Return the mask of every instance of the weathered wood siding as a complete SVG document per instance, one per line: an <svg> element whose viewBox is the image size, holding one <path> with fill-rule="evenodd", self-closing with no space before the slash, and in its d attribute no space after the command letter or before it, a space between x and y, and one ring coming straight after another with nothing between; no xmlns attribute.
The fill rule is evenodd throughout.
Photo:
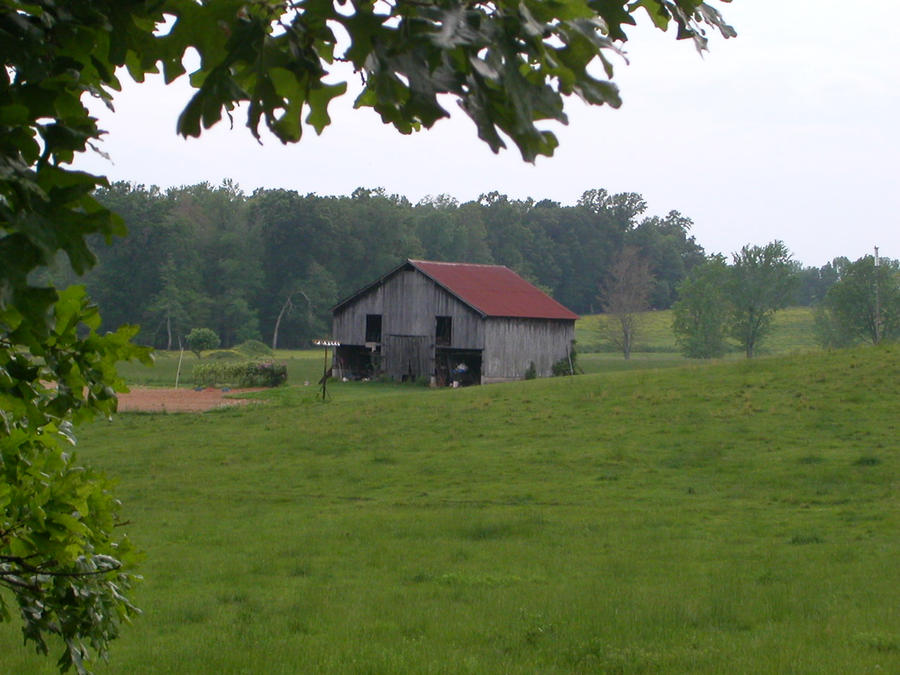
<svg viewBox="0 0 900 675"><path fill-rule="evenodd" d="M383 314L383 287L379 285L358 296L333 314L332 337L343 344L356 345L365 345L366 318L367 314ZM384 330L384 323L381 328Z"/></svg>
<svg viewBox="0 0 900 675"><path fill-rule="evenodd" d="M382 367L389 376L398 378L411 374L415 376L431 376L434 371L434 359L436 316L451 316L451 344L446 346L462 349L482 349L484 344L484 322L480 314L460 301L417 270L409 268L401 270L354 298L333 315L333 338L347 345L365 345L366 314L378 314L382 315Z"/></svg>
<svg viewBox="0 0 900 675"><path fill-rule="evenodd" d="M485 322L485 345L482 364L482 383L507 381L523 378L531 363L534 362L537 376L544 377L552 374L552 364L566 357L574 336L574 321L506 318L488 318Z"/></svg>
<svg viewBox="0 0 900 675"><path fill-rule="evenodd" d="M409 336L387 335L382 343L383 365L385 371L389 377L399 380L407 378L415 379L421 377L430 377L434 371L434 351L431 339L427 336Z"/></svg>
<svg viewBox="0 0 900 675"><path fill-rule="evenodd" d="M460 349L484 349L484 320L481 315L460 301L442 288L434 284L434 302L432 314L431 333L434 337L435 327L435 316L448 316L452 318L451 337L451 344L442 346Z"/></svg>

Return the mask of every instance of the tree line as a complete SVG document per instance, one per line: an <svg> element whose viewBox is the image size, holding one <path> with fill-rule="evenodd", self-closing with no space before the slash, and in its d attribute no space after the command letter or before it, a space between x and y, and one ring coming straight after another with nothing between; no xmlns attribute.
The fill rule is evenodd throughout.
<svg viewBox="0 0 900 675"><path fill-rule="evenodd" d="M579 314L604 311L603 286L623 250L635 250L651 274L645 305L650 309L668 309L677 299L677 287L694 268L707 262L707 254L691 233L692 219L673 210L664 216L646 216L647 205L641 194L589 189L570 207L551 200L514 199L493 191L465 204L443 194L416 202L380 189L358 189L348 196L320 196L279 189L259 189L248 195L228 180L217 187L206 183L164 190L121 182L97 191L97 200L123 217L130 235L108 247L100 238L90 242L100 261L86 276L77 279L59 264L54 281L84 283L101 310L105 329L133 323L141 326L138 341L160 348L176 348L190 330L201 326L214 330L226 347L254 338L285 348L308 346L309 340L330 333L330 306L409 258L507 265ZM794 268L799 279L791 302L808 305L821 297L836 277L827 268Z"/></svg>
<svg viewBox="0 0 900 675"><path fill-rule="evenodd" d="M673 329L678 344L685 355L694 358L721 357L730 347L726 339L732 339L749 358L753 357L769 331L775 312L787 305L799 289L806 292L818 281L820 297L815 297L815 331L818 342L825 347L845 347L861 342L877 344L882 341L900 339L900 261L868 255L853 262L842 256L817 271L797 268L783 242L775 241L763 246L746 246L732 256L730 265L722 255L711 256L702 264L694 267L678 287L679 298L673 305Z"/></svg>
<svg viewBox="0 0 900 675"><path fill-rule="evenodd" d="M123 217L130 235L107 246L100 238L90 242L100 261L87 275L76 279L59 264L54 281L83 283L100 307L105 329L127 324L140 324L139 342L171 349L194 327L209 327L229 346L253 338L282 347L300 347L330 332L330 306L409 258L507 265L578 313L599 312L598 292L601 278L623 246L636 246L649 262L655 277L649 300L653 308L668 308L675 299L675 287L694 266L705 261L705 252L690 233L692 221L674 210L663 217L645 215L646 201L637 193L611 194L602 189L587 190L573 207L551 201L517 200L493 191L465 204L443 195L411 203L407 198L375 189L357 189L350 196L326 197L279 189L261 189L247 195L228 180L219 186L201 184L164 190L118 182L97 192L97 200Z"/></svg>

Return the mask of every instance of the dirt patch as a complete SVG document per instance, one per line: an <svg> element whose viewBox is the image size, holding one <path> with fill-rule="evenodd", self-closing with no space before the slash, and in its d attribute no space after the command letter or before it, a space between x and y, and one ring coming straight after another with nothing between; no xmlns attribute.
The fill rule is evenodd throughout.
<svg viewBox="0 0 900 675"><path fill-rule="evenodd" d="M132 411L147 412L201 412L221 407L250 404L250 399L227 398L225 397L262 390L259 388L233 389L226 391L220 389L206 388L198 391L190 388L169 389L159 388L132 387L129 393L119 394L118 410L122 412Z"/></svg>

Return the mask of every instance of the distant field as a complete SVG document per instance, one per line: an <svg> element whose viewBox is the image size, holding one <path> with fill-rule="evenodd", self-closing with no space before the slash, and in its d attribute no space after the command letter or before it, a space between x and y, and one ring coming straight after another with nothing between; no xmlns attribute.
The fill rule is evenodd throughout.
<svg viewBox="0 0 900 675"><path fill-rule="evenodd" d="M197 415L124 414L81 430L80 457L118 477L129 534L147 553L137 602L145 611L114 645L111 664L98 673L900 673L900 497L896 488L900 479L900 345L883 347L620 372L454 390L336 382L332 403L316 403L302 384L259 394L266 404ZM0 671L22 675L54 672L52 661L23 650L17 626L0 625Z"/></svg>
<svg viewBox="0 0 900 675"><path fill-rule="evenodd" d="M806 351L818 348L813 330L813 313L810 307L786 308L776 313L770 334L764 339L760 354L782 354ZM672 329L672 311L667 310L642 313L635 353L663 354L679 352ZM587 315L576 322L577 349L581 352L619 353L609 339L609 331L615 320L607 315ZM733 354L738 355L741 349L733 342Z"/></svg>

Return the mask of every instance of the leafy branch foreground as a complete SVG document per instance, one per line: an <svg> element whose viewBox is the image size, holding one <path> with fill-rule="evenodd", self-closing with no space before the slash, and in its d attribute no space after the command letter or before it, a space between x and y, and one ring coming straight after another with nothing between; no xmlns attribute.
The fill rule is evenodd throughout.
<svg viewBox="0 0 900 675"><path fill-rule="evenodd" d="M447 114L438 98L451 93L474 122L479 136L497 152L510 137L526 160L552 153L558 141L534 123L541 120L566 121L562 98L573 94L590 103L620 105L616 85L590 75L589 67L598 60L607 78L613 75L608 54L616 54L640 11L662 30L675 23L678 36L705 47L704 27L713 26L726 36L735 34L715 9L700 0L644 0L630 4L583 0L429 4L416 1L338 3L317 1L227 0L199 3L194 0L84 0L79 2L0 0L0 331L0 448L4 481L0 489L0 550L3 586L17 602L26 640L46 652L45 636L58 635L67 643L58 665L85 672L89 648L102 655L132 608L122 593L132 581L125 570L129 559L127 541L112 534L119 506L100 477L80 468L61 444L74 441L70 426L95 414L111 415L122 383L115 378L114 361L149 356L128 342L132 328L100 336L96 311L79 290L64 293L39 285L33 273L65 254L74 272L80 275L96 263L86 237L100 234L107 242L125 233L121 219L94 200L94 190L109 183L103 178L66 168L78 154L95 147L103 134L82 101L87 94L111 106L123 68L136 81L161 70L167 83L185 74L184 54L196 51L200 65L189 77L196 91L178 120L178 132L195 137L245 102L249 132L260 138L260 123L284 143L300 140L303 121L320 133L329 123L328 103L347 89L344 82L331 83L335 62L349 62L365 82L356 106L370 106L402 133L429 127ZM9 619L6 595L0 597L0 619ZM338 53L338 33L349 40L345 49Z"/></svg>

